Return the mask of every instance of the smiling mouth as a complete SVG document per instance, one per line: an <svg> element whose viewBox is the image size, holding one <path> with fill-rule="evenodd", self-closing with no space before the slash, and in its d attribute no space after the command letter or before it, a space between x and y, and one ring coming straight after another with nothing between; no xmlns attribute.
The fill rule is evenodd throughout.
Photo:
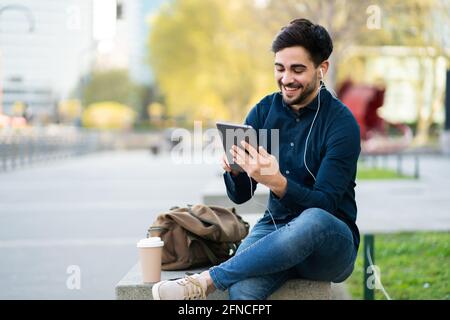
<svg viewBox="0 0 450 320"><path fill-rule="evenodd" d="M300 89L300 87L289 87L283 86L284 91L287 93L294 93Z"/></svg>

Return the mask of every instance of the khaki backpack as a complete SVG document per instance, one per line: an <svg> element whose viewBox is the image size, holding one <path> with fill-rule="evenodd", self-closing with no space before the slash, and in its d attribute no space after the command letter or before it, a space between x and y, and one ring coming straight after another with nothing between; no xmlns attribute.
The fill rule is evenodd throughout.
<svg viewBox="0 0 450 320"><path fill-rule="evenodd" d="M249 228L249 224L236 214L235 208L226 208L218 206L208 206L199 204L194 206L190 205L184 208L176 207L172 207L169 212L160 213L156 220L148 230L147 237L160 237L164 242L162 254L162 270L178 270L211 265L216 265L228 259L233 256L242 240L248 234Z"/></svg>

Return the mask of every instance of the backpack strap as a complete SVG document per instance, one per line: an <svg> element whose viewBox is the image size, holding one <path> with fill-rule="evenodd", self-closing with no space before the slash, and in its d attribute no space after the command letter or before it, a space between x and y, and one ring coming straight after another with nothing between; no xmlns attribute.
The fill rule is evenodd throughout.
<svg viewBox="0 0 450 320"><path fill-rule="evenodd" d="M191 237L191 239L198 240L196 241L200 244L209 260L213 265L217 265L221 262L220 261L210 248L208 246L205 242L205 240L191 233L189 233L189 237Z"/></svg>
<svg viewBox="0 0 450 320"><path fill-rule="evenodd" d="M163 227L156 226L152 226L148 228L147 235L147 237L148 239L151 235L151 231L167 231L170 229Z"/></svg>

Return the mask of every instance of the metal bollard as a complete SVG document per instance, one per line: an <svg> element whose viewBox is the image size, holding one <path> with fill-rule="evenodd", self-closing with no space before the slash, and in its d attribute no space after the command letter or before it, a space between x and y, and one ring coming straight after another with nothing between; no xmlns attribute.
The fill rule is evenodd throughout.
<svg viewBox="0 0 450 320"><path fill-rule="evenodd" d="M19 154L19 166L23 167L25 164L25 156L26 150L25 148L26 146L24 142L24 138L21 136L19 136L18 146Z"/></svg>
<svg viewBox="0 0 450 320"><path fill-rule="evenodd" d="M28 149L28 165L32 165L33 161L34 146L33 139L32 137L28 137L27 141Z"/></svg>
<svg viewBox="0 0 450 320"><path fill-rule="evenodd" d="M415 159L414 164L415 162L414 169L414 175L415 179L419 179L420 175L419 160L419 155L417 154L415 154Z"/></svg>
<svg viewBox="0 0 450 320"><path fill-rule="evenodd" d="M11 165L12 169L15 169L17 165L16 161L18 153L18 149L17 140L16 138L13 138L11 142L12 142L11 145L12 149L11 150Z"/></svg>
<svg viewBox="0 0 450 320"><path fill-rule="evenodd" d="M365 234L364 237L364 268L363 272L364 276L363 282L364 292L364 300L374 300L374 288L369 288L369 276L374 272L373 267L375 263L374 250L374 234Z"/></svg>
<svg viewBox="0 0 450 320"><path fill-rule="evenodd" d="M397 156L397 173L400 177L401 176L403 175L402 168L402 157L401 153L398 153Z"/></svg>
<svg viewBox="0 0 450 320"><path fill-rule="evenodd" d="M5 140L4 142L3 138L1 142L0 140L0 154L2 162L2 170L5 171L7 170L7 145Z"/></svg>

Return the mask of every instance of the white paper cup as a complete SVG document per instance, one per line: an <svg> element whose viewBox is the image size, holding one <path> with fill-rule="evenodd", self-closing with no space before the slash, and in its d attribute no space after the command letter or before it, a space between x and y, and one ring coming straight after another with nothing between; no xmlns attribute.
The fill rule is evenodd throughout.
<svg viewBox="0 0 450 320"><path fill-rule="evenodd" d="M142 278L144 283L150 283L159 282L161 278L161 263L162 249L164 242L158 237L152 237L150 238L146 238L141 240L137 243L137 247L139 251L139 255L142 274Z"/></svg>

